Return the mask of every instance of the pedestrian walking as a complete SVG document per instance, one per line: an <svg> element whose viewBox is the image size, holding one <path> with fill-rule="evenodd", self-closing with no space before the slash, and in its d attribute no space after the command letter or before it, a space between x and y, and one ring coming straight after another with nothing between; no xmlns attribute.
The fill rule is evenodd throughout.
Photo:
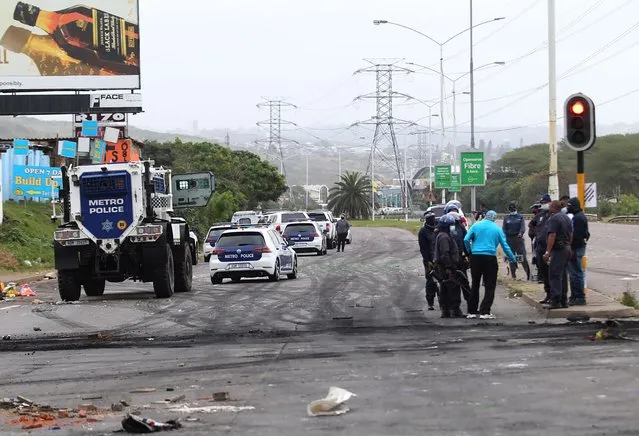
<svg viewBox="0 0 639 436"><path fill-rule="evenodd" d="M434 310L434 305L435 297L439 295L439 288L432 273L435 266L434 261L434 257L436 234L435 235L436 225L436 215L432 212L426 212L424 216L424 225L420 230L418 236L419 247L422 256L426 279L425 290L426 300L430 311Z"/></svg>
<svg viewBox="0 0 639 436"><path fill-rule="evenodd" d="M438 271L438 275L442 278L441 283L439 302L442 314L441 318L465 317L460 308L461 302L461 287L455 278L456 266L459 261L459 253L456 241L451 234L451 229L455 226L454 218L449 215L444 215L439 220L439 231L436 238L435 253L435 260Z"/></svg>
<svg viewBox="0 0 639 436"><path fill-rule="evenodd" d="M550 286L548 270L548 265L544 260L544 253L546 252L548 231L548 221L550 217L549 206L550 208L551 199L549 195L545 193L540 200L541 207L541 211L535 218L536 223L535 249L538 271L538 281L544 284L545 296L539 303L542 304L549 304L550 300Z"/></svg>
<svg viewBox="0 0 639 436"><path fill-rule="evenodd" d="M515 256L508 244L503 231L495 222L496 212L492 210L486 213L486 218L474 224L470 229L464 240L467 250L470 254L470 261L472 284L470 296L468 303L468 313L467 318L474 319L478 317L482 319L496 319L491 311L497 282L498 267L497 254L497 248L499 244L512 263L516 260ZM479 307L479 290L483 278L485 289L484 297Z"/></svg>
<svg viewBox="0 0 639 436"><path fill-rule="evenodd" d="M562 205L561 201L554 201L549 205L550 218L548 219L547 238L547 246L543 257L544 261L548 263L548 269L550 289L550 294L549 309L568 308L567 293L567 271L570 254L573 232L572 223L565 213L561 213Z"/></svg>
<svg viewBox="0 0 639 436"><path fill-rule="evenodd" d="M524 236L526 232L526 225L525 218L519 212L515 202L511 201L508 205L509 215L504 218L502 228L506 236L507 242L511 249L517 257L516 262L510 264L510 270L512 278L516 280L516 273L518 262L521 262L524 270L526 274L527 280L530 280L530 268L528 263Z"/></svg>
<svg viewBox="0 0 639 436"><path fill-rule="evenodd" d="M571 257L568 266L571 294L568 304L573 306L580 305L586 305L586 300L584 287L585 285L583 263L583 259L586 253L586 249L587 243L590 237L588 222L578 198L574 197L568 201L568 213L572 214L573 234L571 246Z"/></svg>
<svg viewBox="0 0 639 436"><path fill-rule="evenodd" d="M351 227L350 223L345 219L345 215L341 214L340 218L336 224L337 240L338 238L337 247L337 252L344 252L348 233Z"/></svg>

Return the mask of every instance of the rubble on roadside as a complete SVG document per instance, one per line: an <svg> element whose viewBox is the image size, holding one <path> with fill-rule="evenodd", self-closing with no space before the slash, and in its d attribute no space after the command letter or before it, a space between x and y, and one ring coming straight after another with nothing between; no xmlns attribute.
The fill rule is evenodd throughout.
<svg viewBox="0 0 639 436"><path fill-rule="evenodd" d="M92 404L82 404L77 409L59 408L55 408L49 405L42 405L22 396L18 396L14 398L0 398L0 413L4 418L8 418L4 424L14 426L19 426L23 430L29 430L45 428L52 430L59 430L64 427L101 422L108 415L112 414L111 408L100 408Z"/></svg>

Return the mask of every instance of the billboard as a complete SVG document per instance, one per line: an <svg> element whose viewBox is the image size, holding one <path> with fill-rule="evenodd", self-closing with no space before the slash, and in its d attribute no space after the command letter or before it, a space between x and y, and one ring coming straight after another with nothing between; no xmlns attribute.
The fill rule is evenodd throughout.
<svg viewBox="0 0 639 436"><path fill-rule="evenodd" d="M0 5L0 91L88 90L101 89L140 89L140 46L138 20L138 0L83 0L79 6L77 0L29 0L25 2L14 0L1 0Z"/></svg>
<svg viewBox="0 0 639 436"><path fill-rule="evenodd" d="M26 166L20 165L13 165L12 185L11 188L14 196L18 196L44 198L57 198L58 193L57 189L59 183L56 179L61 177L61 168L51 167Z"/></svg>

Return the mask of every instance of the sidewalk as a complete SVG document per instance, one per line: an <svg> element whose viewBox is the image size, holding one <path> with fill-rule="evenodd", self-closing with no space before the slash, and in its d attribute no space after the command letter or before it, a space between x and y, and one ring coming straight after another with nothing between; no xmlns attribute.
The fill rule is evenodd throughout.
<svg viewBox="0 0 639 436"><path fill-rule="evenodd" d="M0 282L7 284L12 282L18 285L29 284L47 279L55 279L56 275L55 271L43 271L39 272L31 272L19 273L7 272L0 274Z"/></svg>
<svg viewBox="0 0 639 436"><path fill-rule="evenodd" d="M546 318L566 318L572 315L587 315L592 319L626 318L639 317L639 312L633 308L623 305L614 299L600 292L590 289L586 289L586 297L588 304L585 306L574 306L564 309L548 310L538 302L546 297L542 284L532 282L513 280L503 274L503 272L500 268L500 280L504 286L508 288L510 293L519 297L529 305L536 308L541 311L546 313Z"/></svg>

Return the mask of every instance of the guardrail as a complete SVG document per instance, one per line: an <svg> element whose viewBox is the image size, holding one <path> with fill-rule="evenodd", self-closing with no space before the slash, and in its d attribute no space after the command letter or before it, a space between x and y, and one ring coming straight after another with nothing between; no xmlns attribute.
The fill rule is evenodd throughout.
<svg viewBox="0 0 639 436"><path fill-rule="evenodd" d="M607 221L610 223L625 222L639 222L639 216L637 215L629 215L625 216L618 216L614 217Z"/></svg>

